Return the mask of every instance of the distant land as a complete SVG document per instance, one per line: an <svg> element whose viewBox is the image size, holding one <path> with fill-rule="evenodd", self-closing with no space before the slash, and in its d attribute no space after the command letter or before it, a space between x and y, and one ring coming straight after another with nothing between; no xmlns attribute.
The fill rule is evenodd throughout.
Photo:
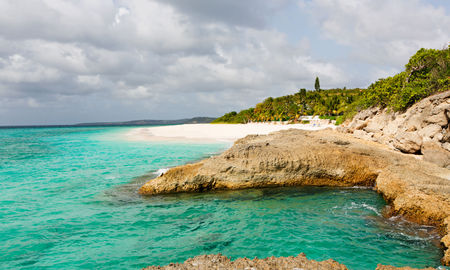
<svg viewBox="0 0 450 270"><path fill-rule="evenodd" d="M209 123L216 119L211 117L196 117L192 118L172 120L137 120L117 122L103 122L81 123L69 125L26 125L4 126L0 126L0 128L14 128L37 127L77 127L100 126L136 126L159 125L171 125L188 124L205 123Z"/></svg>

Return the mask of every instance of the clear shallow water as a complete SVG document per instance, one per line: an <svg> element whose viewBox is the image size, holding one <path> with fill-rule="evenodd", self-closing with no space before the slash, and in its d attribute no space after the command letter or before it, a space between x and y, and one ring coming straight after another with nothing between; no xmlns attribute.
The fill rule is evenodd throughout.
<svg viewBox="0 0 450 270"><path fill-rule="evenodd" d="M359 189L295 188L250 190L201 194L183 194L143 198L137 195L136 190L149 177L138 177L163 168L178 165L214 154L226 148L226 144L139 143L123 141L118 136L129 128L92 128L77 128L0 129L0 269L81 268L136 269L149 265L183 261L189 257L204 254L221 253L234 258L243 257L291 256L303 252L311 259L321 260L332 258L354 269L374 269L378 263L419 267L438 266L441 252L436 245L437 235L430 233L430 228L382 218L380 213L385 203L374 191Z"/></svg>

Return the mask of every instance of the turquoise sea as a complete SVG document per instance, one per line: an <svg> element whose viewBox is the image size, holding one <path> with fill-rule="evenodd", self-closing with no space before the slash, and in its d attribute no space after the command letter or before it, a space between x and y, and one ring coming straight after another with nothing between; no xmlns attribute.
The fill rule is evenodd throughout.
<svg viewBox="0 0 450 270"><path fill-rule="evenodd" d="M438 246L439 238L430 227L414 225L398 218L384 219L380 213L385 204L380 196L371 190L355 188L344 189L311 187L243 190L198 194L184 194L149 197L140 197L136 191L141 184L152 177L157 170L190 162L219 153L230 146L224 143L207 144L146 142L128 142L121 137L131 127L71 127L67 128L26 128L0 129L0 269L139 269L145 266L181 262L196 255L221 253L233 258L242 257L294 256L303 251L310 259L323 260L331 258L347 265L351 269L374 269L377 263L415 267L438 266L442 253Z"/></svg>

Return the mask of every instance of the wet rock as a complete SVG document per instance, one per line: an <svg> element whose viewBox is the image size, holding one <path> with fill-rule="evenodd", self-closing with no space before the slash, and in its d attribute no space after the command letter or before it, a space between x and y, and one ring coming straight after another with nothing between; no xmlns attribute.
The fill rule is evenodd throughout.
<svg viewBox="0 0 450 270"><path fill-rule="evenodd" d="M379 264L376 269L377 270L422 270L420 269L408 267L401 267L387 266ZM422 269L423 270L435 270L435 268L432 268L431 267Z"/></svg>
<svg viewBox="0 0 450 270"><path fill-rule="evenodd" d="M183 264L176 263L172 263L166 266L149 266L143 270L199 270L222 269L224 270L229 269L249 269L260 270L283 269L304 269L327 270L347 270L346 266L331 259L324 261L308 260L305 255L302 253L295 257L292 256L288 257L270 257L262 259L254 258L256 259L241 258L231 261L230 258L220 255L222 254L214 255L203 255L188 259Z"/></svg>

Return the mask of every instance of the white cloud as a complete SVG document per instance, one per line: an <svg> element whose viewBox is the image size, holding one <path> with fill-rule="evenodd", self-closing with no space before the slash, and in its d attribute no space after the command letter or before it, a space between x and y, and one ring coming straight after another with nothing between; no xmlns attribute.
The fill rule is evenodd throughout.
<svg viewBox="0 0 450 270"><path fill-rule="evenodd" d="M375 1L314 0L301 2L302 8L310 9L322 35L352 49L352 59L345 58L345 64L315 58L311 52L315 45L306 33L298 43L289 42L293 39L271 26L273 15L288 6L292 0L263 1L255 0L244 1L232 0L221 2L195 0L187 2L180 0L122 0L112 1L30 0L26 1L0 1L0 100L7 100L10 114L17 115L21 107L39 106L40 116L55 117L55 109L74 120L81 106L95 115L117 115L121 107L126 119L141 113L140 119L156 113L161 118L194 115L218 115L231 109L237 110L252 105L268 96L277 96L291 93L302 87L312 88L315 76L319 76L324 87L343 86L363 73L380 75L398 68L419 47L440 47L440 43L449 37L448 16L445 11L417 0ZM373 70L349 74L345 68L352 62L374 65Z"/></svg>
<svg viewBox="0 0 450 270"><path fill-rule="evenodd" d="M6 59L0 57L0 82L5 83L33 83L40 82L51 81L55 80L59 78L60 74L58 70L53 68L44 66L38 63L32 61L19 54L15 54L10 56Z"/></svg>
<svg viewBox="0 0 450 270"><path fill-rule="evenodd" d="M79 75L77 76L77 80L80 84L84 84L91 87L99 87L101 80L100 76L98 74L96 75Z"/></svg>
<svg viewBox="0 0 450 270"><path fill-rule="evenodd" d="M436 7L423 0L314 0L310 1L301 1L300 5L309 9L312 16L320 28L324 36L346 46L352 47L353 56L364 62L379 65L389 65L398 67L404 65L409 57L422 47L433 48L441 48L449 43L450 33L450 17L442 7Z"/></svg>
<svg viewBox="0 0 450 270"><path fill-rule="evenodd" d="M115 16L115 23L116 25L120 23L121 22L121 18L131 13L130 12L127 8L124 7L120 7L117 12Z"/></svg>

